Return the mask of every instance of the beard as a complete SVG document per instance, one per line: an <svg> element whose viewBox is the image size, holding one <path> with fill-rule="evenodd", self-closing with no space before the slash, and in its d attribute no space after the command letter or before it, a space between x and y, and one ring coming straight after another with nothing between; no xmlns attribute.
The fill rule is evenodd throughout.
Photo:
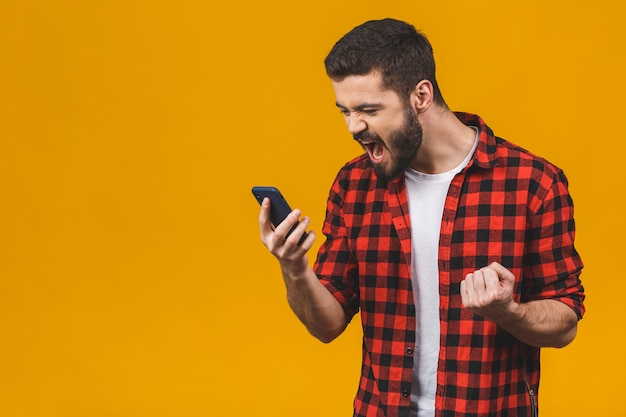
<svg viewBox="0 0 626 417"><path fill-rule="evenodd" d="M393 131L389 136L387 145L380 136L367 130L354 135L355 140L376 140L380 145L385 147L389 157L387 163L374 164L374 169L378 178L388 181L398 178L408 169L414 160L421 145L423 136L422 127L418 120L414 109L407 105L404 110L404 124L399 128Z"/></svg>

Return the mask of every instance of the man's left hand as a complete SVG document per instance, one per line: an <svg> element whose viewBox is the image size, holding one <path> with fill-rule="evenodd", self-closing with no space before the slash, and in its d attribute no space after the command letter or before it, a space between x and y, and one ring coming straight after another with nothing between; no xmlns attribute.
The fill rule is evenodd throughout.
<svg viewBox="0 0 626 417"><path fill-rule="evenodd" d="M493 262L488 266L475 271L467 275L461 283L460 290L463 305L469 310L489 320L499 324L504 323L514 318L514 311L519 305L513 301L512 297L515 280L513 273L497 262Z"/></svg>

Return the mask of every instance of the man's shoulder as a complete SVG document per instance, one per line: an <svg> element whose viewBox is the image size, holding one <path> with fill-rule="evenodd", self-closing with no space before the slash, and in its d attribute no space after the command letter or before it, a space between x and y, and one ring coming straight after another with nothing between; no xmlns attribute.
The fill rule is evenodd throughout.
<svg viewBox="0 0 626 417"><path fill-rule="evenodd" d="M368 154L364 153L359 155L351 160L345 163L341 170L361 169L365 169L371 167L371 163L369 163Z"/></svg>
<svg viewBox="0 0 626 417"><path fill-rule="evenodd" d="M545 158L536 154L521 146L500 137L496 137L496 153L498 160L498 165L502 167L511 168L527 168L532 172L536 174L553 175L561 175L563 170Z"/></svg>
<svg viewBox="0 0 626 417"><path fill-rule="evenodd" d="M516 169L518 167L531 168L526 171L531 172L535 175L542 173L550 175L561 175L562 171L555 165L550 162L546 159L510 141L497 136L493 131L480 116L474 114L461 112L455 112L456 117L462 122L468 126L472 126L478 129L480 133L480 139L476 153L476 163L483 168L499 167L499 169L508 168Z"/></svg>
<svg viewBox="0 0 626 417"><path fill-rule="evenodd" d="M374 169L367 154L362 154L343 164L337 175L337 180L348 181L375 179Z"/></svg>
<svg viewBox="0 0 626 417"><path fill-rule="evenodd" d="M378 178L376 174L373 166L367 154L362 154L349 161L339 170L332 187L332 192L350 199L356 199L363 198L364 193L366 194L374 192L384 192L390 184L386 181Z"/></svg>

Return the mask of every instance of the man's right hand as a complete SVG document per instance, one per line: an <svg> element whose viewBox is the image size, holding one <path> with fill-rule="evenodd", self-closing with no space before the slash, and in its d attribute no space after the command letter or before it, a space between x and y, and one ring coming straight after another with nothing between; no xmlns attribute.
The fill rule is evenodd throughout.
<svg viewBox="0 0 626 417"><path fill-rule="evenodd" d="M298 245L310 222L308 217L304 217L288 237L288 233L298 222L301 212L297 209L292 211L283 222L274 229L270 221L270 200L266 197L262 202L259 220L262 242L278 260L280 264L287 291L287 298L290 306L296 315L309 331L313 335L323 342L328 343L341 334L347 325L348 321L343 308L330 292L321 284L313 270L309 267L307 253L311 248L315 240L315 234L310 231L304 241Z"/></svg>
<svg viewBox="0 0 626 417"><path fill-rule="evenodd" d="M300 209L293 210L287 218L279 225L274 229L270 221L270 202L269 198L265 198L262 203L259 217L259 221L261 237L262 242L268 249L278 260L285 275L294 278L305 273L308 268L308 258L306 254L311 248L315 240L315 236L314 232L309 232L307 237L299 246L298 243L305 232L310 222L309 217L303 217L297 226L287 238L288 232L297 224L301 214Z"/></svg>

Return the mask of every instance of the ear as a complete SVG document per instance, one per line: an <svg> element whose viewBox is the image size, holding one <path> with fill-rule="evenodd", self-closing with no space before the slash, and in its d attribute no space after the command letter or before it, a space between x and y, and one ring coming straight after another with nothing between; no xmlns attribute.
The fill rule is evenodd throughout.
<svg viewBox="0 0 626 417"><path fill-rule="evenodd" d="M411 105L412 105L418 114L422 113L429 109L433 102L433 87L431 82L427 80L421 80L415 87L413 91L410 96Z"/></svg>

